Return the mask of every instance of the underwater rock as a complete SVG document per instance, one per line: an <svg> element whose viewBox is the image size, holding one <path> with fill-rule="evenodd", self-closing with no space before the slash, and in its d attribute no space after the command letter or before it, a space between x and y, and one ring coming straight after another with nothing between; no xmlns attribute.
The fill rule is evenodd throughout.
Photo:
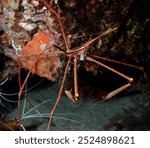
<svg viewBox="0 0 150 148"><path fill-rule="evenodd" d="M118 27L118 31L114 34L101 39L94 45L88 50L88 54L94 54L118 60L125 62L130 62L133 64L140 66L147 66L150 62L149 29L149 9L147 0L143 2L138 1L134 0L121 1L117 0L105 1L101 0L81 1L77 0L65 1L54 0L56 1L51 1L51 7L59 14L63 24L68 44L70 49L80 46L102 32L114 27ZM43 32L43 30L49 30L50 39L53 33L53 41L55 40L56 45L60 47L65 50L66 49L60 26L58 21L55 15L48 11L48 9L44 5L41 0L2 0L0 3L0 25L1 45L1 51L5 56L9 56L16 64L17 62L17 56L22 56L22 68L30 69L33 62L32 58L35 59L35 57L30 57L30 60L27 60L26 55L31 56L33 51L35 51L35 48L29 48L27 51L27 47L31 44L35 42L35 36L39 33ZM53 55L53 60L50 62L56 62L56 64L48 63L47 64L48 60L51 56L47 54L47 56L43 55L43 57L49 57L44 61L45 65L40 71L45 74L40 74L47 78L54 81L55 73L58 78L59 76L57 70L61 71L65 67L61 65L66 62L65 58L55 57L55 59ZM48 73L46 74L45 66L50 65L49 69L52 75L48 78ZM50 49L53 51L57 51L57 49ZM41 46L45 46L42 42ZM36 49L36 56L39 52L38 53ZM34 69L32 72L36 73ZM42 61L42 57L40 60Z"/></svg>

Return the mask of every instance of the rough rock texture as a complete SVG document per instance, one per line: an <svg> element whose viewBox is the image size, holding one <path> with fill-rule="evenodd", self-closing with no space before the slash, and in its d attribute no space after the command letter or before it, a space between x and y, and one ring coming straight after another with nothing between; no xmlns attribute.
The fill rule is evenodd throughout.
<svg viewBox="0 0 150 148"><path fill-rule="evenodd" d="M17 59L19 58L23 67L30 70L36 57L43 49L52 44L56 44L60 45L54 40L59 37L59 35L55 29L55 24L54 26L53 22L55 19L52 19L51 15L45 6L43 5L38 1L34 0L14 1L15 0L7 1L3 0L1 3L1 16L0 14L1 22L0 20L1 25L0 26L3 31L2 32L1 40L2 42L2 53L6 54L7 55L10 51L12 56L8 56L13 60L11 61L17 64ZM48 52L43 53L40 58L37 62L35 66L32 71L32 73L35 73L40 76L48 78L50 80L55 81L59 76L59 75L62 65L63 62L60 62L60 60L59 56L54 55L52 56L48 54ZM56 51L56 49L50 47L49 51ZM1 75L6 75L2 77L5 77L10 76L2 72ZM12 73L16 74L16 70L13 70ZM10 71L8 66L8 71Z"/></svg>
<svg viewBox="0 0 150 148"><path fill-rule="evenodd" d="M96 54L118 60L131 63L140 66L146 67L148 72L148 66L150 62L150 54L149 35L150 21L149 17L150 13L149 8L149 4L148 0L143 1L131 0L124 1L116 0L89 0L85 1L73 0L59 0L57 1L51 1L50 5L52 6L61 17L68 42L70 48L77 47L81 45L85 42L91 39L100 33L114 27L118 27L117 32L113 33L102 39L101 39L90 48L88 54ZM0 0L0 22L1 38L0 36L1 44L0 43L2 55L8 56L16 65L18 55L22 56L22 64L24 68L30 69L34 59L34 57L26 58L31 55L34 50L36 52L35 56L39 53L34 47L30 49L29 44L35 43L35 34L43 32L48 32L49 36L53 38L51 41L61 48L65 49L65 46L59 24L54 14L50 13L44 5L41 0ZM59 75L55 74L61 71L64 67L61 65L66 61L58 56L54 58L49 55L44 55L38 62L39 72L31 71L38 74L51 80L55 80ZM1 73L5 78L9 73L9 65L7 74ZM10 72L15 74L16 70ZM27 54L25 51L32 52ZM50 49L53 51L59 49ZM44 68L49 65L48 69ZM51 60L50 65L49 62L49 58ZM45 65L42 68L41 65Z"/></svg>

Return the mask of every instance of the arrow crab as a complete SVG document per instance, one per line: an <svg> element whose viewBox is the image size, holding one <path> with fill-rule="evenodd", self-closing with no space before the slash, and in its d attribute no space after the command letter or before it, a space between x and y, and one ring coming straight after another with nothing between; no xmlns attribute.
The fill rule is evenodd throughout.
<svg viewBox="0 0 150 148"><path fill-rule="evenodd" d="M49 4L44 0L40 0L54 17L55 17L59 27L61 31L65 46L65 48L60 47L56 44L55 43L55 39L54 35L50 34L49 31L41 32L36 33L31 41L26 44L26 47L23 48L22 53L29 59L31 58L32 60L27 60L23 62L24 58L20 57L19 55L18 59L24 67L29 69L29 71L23 83L21 84L20 76L19 77L18 75L20 90L18 96L18 120L21 126L20 100L25 88L25 86L31 73L35 73L39 75L44 77L49 78L49 75L44 73L47 67L48 66L43 63L42 62L44 57L49 56L49 59L51 63L57 63L58 65L58 59L56 59L60 56L64 56L66 61L67 61L65 67L64 71L60 88L57 96L56 101L51 111L50 112L50 116L47 128L48 130L50 129L54 113L63 93L65 81L67 77L67 75L70 69L70 66L73 62L73 71L74 87L74 91L73 95L70 91L66 90L65 91L66 95L74 102L76 102L80 96L79 97L78 83L78 79L77 70L79 66L82 61L86 61L90 62L107 69L108 70L120 76L126 80L127 80L126 84L125 84L105 95L101 97L103 101L107 100L121 92L126 89L132 84L133 80L134 79L106 65L99 61L100 60L107 61L135 68L140 70L144 72L144 76L146 74L145 73L142 67L140 67L125 63L113 60L95 55L90 55L88 51L91 46L92 45L101 38L114 32L117 30L117 27L108 29L108 30L100 34L96 37L86 42L80 46L79 47L71 48L69 46L65 31L67 29L65 28L64 28L62 20L58 12L55 11L50 4ZM41 48L40 49L36 55L34 50L35 46L39 46ZM28 51L29 47L33 47L33 53L25 54L29 52ZM59 73L55 72L51 75L51 80L56 80L53 76L58 74ZM52 65L53 70L59 68L59 66L54 64L55 65ZM37 68L39 67L45 67L41 71ZM19 71L19 75L20 75L20 70ZM60 62L59 65L61 64Z"/></svg>

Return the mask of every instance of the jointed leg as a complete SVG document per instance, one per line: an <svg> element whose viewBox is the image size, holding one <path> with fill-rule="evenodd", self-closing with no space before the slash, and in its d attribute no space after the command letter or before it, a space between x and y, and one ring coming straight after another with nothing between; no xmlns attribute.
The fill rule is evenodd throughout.
<svg viewBox="0 0 150 148"><path fill-rule="evenodd" d="M49 4L44 0L39 0L42 1L45 6L46 6L49 11L55 15L59 23L61 30L64 40L67 51L68 53L70 51L69 48L68 42L67 41L66 34L65 34L63 25L60 17L57 13L56 11L51 8L50 4Z"/></svg>
<svg viewBox="0 0 150 148"><path fill-rule="evenodd" d="M133 78L131 78L116 70L98 61L90 57L86 57L87 60L95 63L113 72L121 76L122 77L123 77L129 81L129 82L133 82Z"/></svg>
<svg viewBox="0 0 150 148"><path fill-rule="evenodd" d="M124 78L128 80L129 82L126 84L122 86L111 92L104 97L104 100L108 99L114 96L122 91L132 85L130 84L133 82L133 78L131 78L127 76L122 73L121 73L118 71L100 62L99 62L96 60L90 57L86 57L86 60L93 62L111 71L117 74L118 75L119 75Z"/></svg>
<svg viewBox="0 0 150 148"><path fill-rule="evenodd" d="M144 77L147 81L148 79L143 67L136 66L131 64L126 63L115 60L109 59L107 58L94 55L93 56L93 57L98 59L110 62L122 65L130 67L141 70L143 72L144 76Z"/></svg>
<svg viewBox="0 0 150 148"><path fill-rule="evenodd" d="M20 127L21 130L21 122L20 118L21 120L21 115L20 104L21 96L25 87L25 86L32 71L38 60L41 55L49 49L53 47L55 45L52 45L46 48L38 54L33 63L24 81L22 85L21 84L20 80L20 76L19 76L19 83L20 87L19 85L20 89L20 90L18 94L18 123ZM19 75L20 75L20 71L19 69ZM57 53L56 51L55 53Z"/></svg>
<svg viewBox="0 0 150 148"><path fill-rule="evenodd" d="M50 113L50 116L48 124L47 130L49 130L51 125L53 115L57 106L59 102L63 91L64 85L68 71L70 63L71 57L69 57L65 70L63 78L60 89L59 90L58 97L57 95L56 101L53 107L53 108Z"/></svg>
<svg viewBox="0 0 150 148"><path fill-rule="evenodd" d="M17 59L18 61L18 79L19 89L21 89L21 64L19 55Z"/></svg>
<svg viewBox="0 0 150 148"><path fill-rule="evenodd" d="M89 47L90 46L96 42L94 41L96 41L101 38L117 30L117 28L112 28L114 29L110 29L104 32L98 36L85 43L80 47L74 50L68 52L68 54L75 54L76 52L76 54L80 52L85 52L85 49L86 51Z"/></svg>
<svg viewBox="0 0 150 148"><path fill-rule="evenodd" d="M131 86L131 83L130 82L126 84L111 92L106 95L103 101L107 100L107 99L111 98L119 93L124 90Z"/></svg>
<svg viewBox="0 0 150 148"><path fill-rule="evenodd" d="M74 55L74 101L76 101L79 96L78 89L77 75L77 55Z"/></svg>

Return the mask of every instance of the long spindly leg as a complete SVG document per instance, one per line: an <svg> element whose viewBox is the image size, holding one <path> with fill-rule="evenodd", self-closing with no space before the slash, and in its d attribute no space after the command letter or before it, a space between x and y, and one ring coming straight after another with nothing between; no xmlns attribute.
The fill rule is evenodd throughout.
<svg viewBox="0 0 150 148"><path fill-rule="evenodd" d="M129 77L118 71L100 62L90 57L86 57L86 60L93 62L111 71L124 78L128 80L128 83L122 86L111 92L104 97L104 100L108 99L116 95L130 86L131 86L132 81L133 83L133 78Z"/></svg>
<svg viewBox="0 0 150 148"><path fill-rule="evenodd" d="M73 71L74 75L74 94L72 94L69 90L65 90L65 93L68 97L70 99L74 102L78 100L79 95L78 88L78 84L77 71L77 57L76 53L73 57L73 61L74 67Z"/></svg>
<svg viewBox="0 0 150 148"><path fill-rule="evenodd" d="M57 12L53 9L51 8L50 4L49 4L44 0L39 0L43 2L43 3L51 13L53 13L56 17L60 26L63 37L65 44L67 52L69 52L70 51L68 43L64 29L64 27L60 17Z"/></svg>
<svg viewBox="0 0 150 148"><path fill-rule="evenodd" d="M21 115L20 102L22 94L26 84L31 73L39 58L42 54L51 48L55 46L54 45L50 45L52 46L49 46L40 52L35 59L26 77L22 85L21 85L21 82L19 82L20 84L18 84L22 86L18 86L20 87L20 90L18 94L18 123L20 127L21 130L21 122L20 118L21 120ZM55 53L56 54L60 54L58 53L62 54L64 52L58 52L60 51L56 52L52 52L52 54ZM51 55L51 52L50 53ZM20 72L19 73L20 75Z"/></svg>
<svg viewBox="0 0 150 148"><path fill-rule="evenodd" d="M50 116L47 128L47 130L50 130L50 128L52 121L53 115L57 106L59 102L63 91L64 85L68 71L70 63L71 57L72 56L70 56L67 63L64 74L61 85L59 91L58 95L56 99L56 101L50 113Z"/></svg>
<svg viewBox="0 0 150 148"><path fill-rule="evenodd" d="M148 80L147 74L146 73L143 67L141 67L130 64L123 62L122 62L115 60L109 59L107 58L94 55L92 57L102 60L114 63L126 66L137 69L142 71L145 79Z"/></svg>
<svg viewBox="0 0 150 148"><path fill-rule="evenodd" d="M131 83L130 82L124 85L109 93L105 96L104 95L104 100L103 101L107 100L111 98L124 90L131 86Z"/></svg>
<svg viewBox="0 0 150 148"><path fill-rule="evenodd" d="M74 100L75 102L78 98L79 96L78 90L78 86L77 73L77 55L74 55Z"/></svg>
<svg viewBox="0 0 150 148"><path fill-rule="evenodd" d="M79 47L76 49L72 50L69 52L67 53L69 54L73 54L81 52L85 52L85 49L86 51L89 47L90 46L93 44L99 39L117 30L117 28L113 28L109 29L98 36L85 43L80 47Z"/></svg>
<svg viewBox="0 0 150 148"><path fill-rule="evenodd" d="M18 61L18 79L19 89L21 89L21 63L19 55L17 59Z"/></svg>

